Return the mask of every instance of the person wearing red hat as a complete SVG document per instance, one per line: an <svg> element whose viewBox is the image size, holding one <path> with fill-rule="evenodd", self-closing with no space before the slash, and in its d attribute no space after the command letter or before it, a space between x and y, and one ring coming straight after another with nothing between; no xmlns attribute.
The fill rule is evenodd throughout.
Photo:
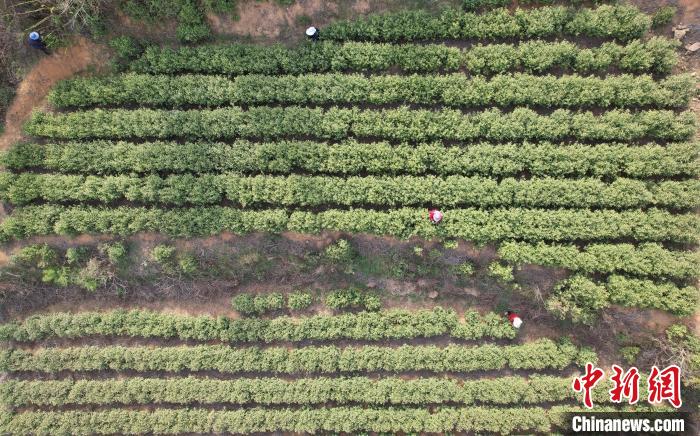
<svg viewBox="0 0 700 436"><path fill-rule="evenodd" d="M429 212L429 217L430 221L434 224L437 224L441 222L443 218L443 213L436 209L430 209Z"/></svg>
<svg viewBox="0 0 700 436"><path fill-rule="evenodd" d="M522 319L521 318L518 314L510 310L506 312L506 316L511 324L517 329L519 329L523 323Z"/></svg>

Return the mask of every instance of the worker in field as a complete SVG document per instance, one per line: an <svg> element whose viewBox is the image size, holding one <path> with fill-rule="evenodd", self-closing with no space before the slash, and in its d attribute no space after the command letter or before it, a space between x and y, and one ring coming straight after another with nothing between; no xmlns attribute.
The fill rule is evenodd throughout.
<svg viewBox="0 0 700 436"><path fill-rule="evenodd" d="M506 312L506 316L514 328L518 329L522 326L523 322L521 318L518 314L510 310Z"/></svg>
<svg viewBox="0 0 700 436"><path fill-rule="evenodd" d="M320 33L318 29L316 27L312 26L308 28L307 27L306 33L305 31L307 37L314 42L318 41L320 37Z"/></svg>
<svg viewBox="0 0 700 436"><path fill-rule="evenodd" d="M50 53L46 45L42 39L40 33L34 31L29 34L29 46L36 49L43 51L45 54L49 55Z"/></svg>
<svg viewBox="0 0 700 436"><path fill-rule="evenodd" d="M434 224L438 224L442 221L443 217L443 213L436 209L429 209L429 217L430 221Z"/></svg>

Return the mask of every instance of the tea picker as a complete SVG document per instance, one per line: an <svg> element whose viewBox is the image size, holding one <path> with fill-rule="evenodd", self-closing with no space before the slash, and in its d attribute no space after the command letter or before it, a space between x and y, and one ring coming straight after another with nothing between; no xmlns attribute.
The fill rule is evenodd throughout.
<svg viewBox="0 0 700 436"><path fill-rule="evenodd" d="M443 213L436 209L430 209L428 214L430 221L434 224L438 224L442 221L443 217Z"/></svg>
<svg viewBox="0 0 700 436"><path fill-rule="evenodd" d="M511 324L512 324L514 328L518 329L522 326L523 322L521 318L518 314L510 310L506 312L506 316Z"/></svg>
<svg viewBox="0 0 700 436"><path fill-rule="evenodd" d="M315 27L312 26L306 29L306 36L314 42L316 42L320 39L320 34L319 30Z"/></svg>
<svg viewBox="0 0 700 436"><path fill-rule="evenodd" d="M36 49L43 51L45 54L49 55L50 53L46 45L42 39L40 33L34 31L29 34L28 42L29 40L29 46Z"/></svg>

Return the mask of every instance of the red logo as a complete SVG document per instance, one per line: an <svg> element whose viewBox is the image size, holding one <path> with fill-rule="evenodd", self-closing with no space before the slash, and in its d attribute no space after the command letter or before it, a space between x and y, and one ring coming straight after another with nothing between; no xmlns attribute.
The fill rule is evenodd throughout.
<svg viewBox="0 0 700 436"><path fill-rule="evenodd" d="M575 392L584 392L584 405L588 408L592 408L593 406L591 391L595 385L604 377L604 372L601 368L594 367L592 363L586 363L586 371L583 376L575 378L572 386Z"/></svg>
<svg viewBox="0 0 700 436"><path fill-rule="evenodd" d="M653 366L650 374L648 380L649 397L648 399L649 403L659 403L664 400L668 400L671 405L676 408L680 408L682 404L680 393L680 378L681 374L679 366L672 365L661 371L655 366Z"/></svg>
<svg viewBox="0 0 700 436"><path fill-rule="evenodd" d="M637 403L639 399L639 381L640 377L637 367L632 367L625 373L623 369L617 365L613 365L612 368L614 374L611 379L615 386L609 391L611 401L617 403L621 403L623 397L628 398L628 403L633 404Z"/></svg>
<svg viewBox="0 0 700 436"><path fill-rule="evenodd" d="M672 365L660 371L656 366L653 366L647 380L649 394L648 399L649 404L656 404L666 400L675 408L680 408L682 404L681 395L681 369L676 365ZM611 402L620 403L626 398L629 404L636 404L639 400L639 387L640 373L636 367L632 367L627 371L617 365L612 365L613 374L610 378L614 386L609 391ZM584 392L583 404L589 409L593 407L592 395L591 390L604 378L605 372L601 369L596 367L590 362L586 364L584 375L574 379L572 385L573 390L578 393Z"/></svg>

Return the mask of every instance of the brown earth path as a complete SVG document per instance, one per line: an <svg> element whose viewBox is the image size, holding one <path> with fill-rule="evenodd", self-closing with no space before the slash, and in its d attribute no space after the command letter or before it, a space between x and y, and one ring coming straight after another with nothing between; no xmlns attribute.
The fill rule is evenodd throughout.
<svg viewBox="0 0 700 436"><path fill-rule="evenodd" d="M76 43L68 47L60 48L50 55L43 58L32 68L17 88L16 96L6 114L5 121L5 132L0 138L0 150L6 149L23 138L22 127L31 115L32 111L46 105L46 96L55 83L68 78L91 67L99 67L104 65L107 57L103 48L82 37L76 37Z"/></svg>

